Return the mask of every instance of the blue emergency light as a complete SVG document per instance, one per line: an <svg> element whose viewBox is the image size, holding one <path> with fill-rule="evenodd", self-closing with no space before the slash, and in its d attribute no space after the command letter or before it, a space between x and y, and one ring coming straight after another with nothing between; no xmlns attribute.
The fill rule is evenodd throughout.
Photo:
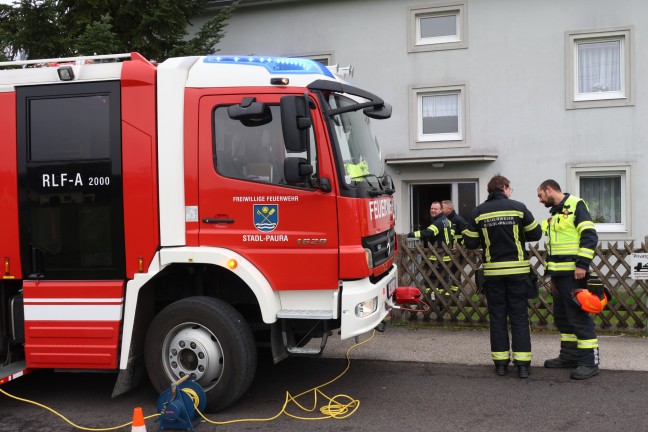
<svg viewBox="0 0 648 432"><path fill-rule="evenodd" d="M334 79L334 75L322 64L313 60L300 58L270 57L244 56L208 56L204 58L203 62L208 63L233 64L240 64L264 67L269 73L285 75L290 74L309 74L318 73Z"/></svg>

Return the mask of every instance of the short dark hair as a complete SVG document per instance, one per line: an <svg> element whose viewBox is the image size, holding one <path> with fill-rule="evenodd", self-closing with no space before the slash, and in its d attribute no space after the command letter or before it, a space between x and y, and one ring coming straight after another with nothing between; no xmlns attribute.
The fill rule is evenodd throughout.
<svg viewBox="0 0 648 432"><path fill-rule="evenodd" d="M555 190L562 193L560 185L554 180L552 179L547 179L540 184L538 188L539 189L545 190L547 188L545 187L550 187Z"/></svg>
<svg viewBox="0 0 648 432"><path fill-rule="evenodd" d="M503 176L498 174L492 177L489 182L487 186L487 192L490 193L501 191L503 191L505 187L510 187L510 180Z"/></svg>

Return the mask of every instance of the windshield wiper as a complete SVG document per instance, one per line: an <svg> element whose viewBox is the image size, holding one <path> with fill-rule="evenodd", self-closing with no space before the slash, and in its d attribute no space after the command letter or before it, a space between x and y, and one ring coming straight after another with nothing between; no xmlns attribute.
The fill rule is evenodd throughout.
<svg viewBox="0 0 648 432"><path fill-rule="evenodd" d="M365 181L375 189L368 191L368 194L373 197L384 195L392 195L395 191L391 177L389 175L385 175L381 177L379 177L374 174L363 174L365 175L355 176L350 180L357 181L356 179L360 179ZM378 185L375 185L368 179L372 177L376 179ZM386 186L392 186L389 188Z"/></svg>

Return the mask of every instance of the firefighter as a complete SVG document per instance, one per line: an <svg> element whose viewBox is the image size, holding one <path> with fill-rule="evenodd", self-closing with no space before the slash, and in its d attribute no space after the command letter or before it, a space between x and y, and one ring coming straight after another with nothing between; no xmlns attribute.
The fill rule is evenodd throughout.
<svg viewBox="0 0 648 432"><path fill-rule="evenodd" d="M574 368L570 375L571 379L584 380L599 374L599 358L598 341L593 322L588 312L581 309L577 303L572 300L572 291L585 286L588 276L588 270L598 242L598 237L587 204L582 199L561 191L559 184L553 180L544 180L537 189L537 195L541 203L550 209L551 215L546 224L547 230L547 258L545 273L551 276L551 286L554 303L553 315L557 327L561 334L560 352L559 357L545 361L544 366L548 368Z"/></svg>
<svg viewBox="0 0 648 432"><path fill-rule="evenodd" d="M463 244L463 231L467 228L468 224L466 220L461 216L455 212L453 202L450 200L442 200L442 209L444 214L448 220L452 223L453 235L455 243Z"/></svg>
<svg viewBox="0 0 648 432"><path fill-rule="evenodd" d="M453 202L450 200L442 200L442 209L444 214L450 221L452 225L452 231L454 240L454 244L463 244L463 232L467 227L467 221L461 216L455 212ZM451 273L454 275L454 279L451 283L451 290L454 292L458 292L461 281L461 273L454 261L451 266Z"/></svg>
<svg viewBox="0 0 648 432"><path fill-rule="evenodd" d="M442 208L442 204L438 201L434 201L430 207L431 224L425 229L408 233L408 238L420 238L424 243L428 243L433 247L443 247L444 244L451 248L453 244L452 224L443 213ZM443 265L439 263L436 256L433 253L429 258L433 266L436 265L437 272L440 274L444 273ZM442 258L445 263L451 262L451 257L444 253ZM432 270L429 278L435 282L439 280ZM448 283L449 278L446 273L444 277L445 282ZM426 295L431 292L431 286L426 291ZM444 292L443 288L437 287L440 292ZM429 299L433 299L431 294ZM440 305L441 310L444 305Z"/></svg>
<svg viewBox="0 0 648 432"><path fill-rule="evenodd" d="M487 300L490 323L490 333L491 355L497 375L502 376L507 374L512 352L512 356L519 378L525 378L529 376L532 357L527 299L528 293L533 291L528 254L525 245L525 241L538 241L542 236L541 227L523 203L510 199L512 191L509 180L505 176L495 175L487 185L488 197L485 202L476 207L468 221L468 227L464 232L464 244L469 249L483 248L484 289ZM510 322L512 345L509 341L508 320Z"/></svg>

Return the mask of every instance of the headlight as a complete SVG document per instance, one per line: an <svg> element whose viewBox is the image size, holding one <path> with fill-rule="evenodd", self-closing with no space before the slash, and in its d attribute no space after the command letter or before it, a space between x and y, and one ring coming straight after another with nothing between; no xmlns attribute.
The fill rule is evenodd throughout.
<svg viewBox="0 0 648 432"><path fill-rule="evenodd" d="M364 248L365 253L366 257L367 263L368 268L371 269L374 267L373 263L373 259L371 250L367 248Z"/></svg>
<svg viewBox="0 0 648 432"><path fill-rule="evenodd" d="M378 297L374 297L373 299L362 302L356 305L355 310L356 317L363 318L370 315L376 311L378 303Z"/></svg>

